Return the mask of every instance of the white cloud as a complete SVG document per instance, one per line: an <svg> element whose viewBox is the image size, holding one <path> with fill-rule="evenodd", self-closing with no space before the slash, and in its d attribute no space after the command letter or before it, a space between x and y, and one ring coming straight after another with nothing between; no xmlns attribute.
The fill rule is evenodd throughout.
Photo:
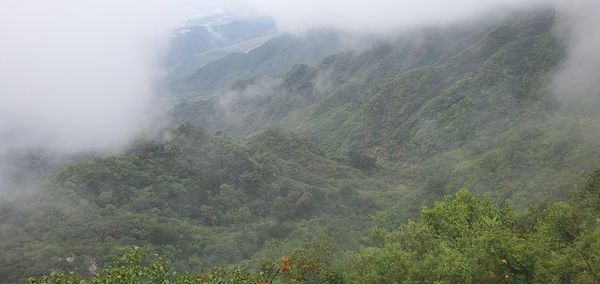
<svg viewBox="0 0 600 284"><path fill-rule="evenodd" d="M600 51L600 1L594 0L575 0L567 2L557 1L555 3L560 11L557 28L558 32L563 38L567 44L567 56L561 67L554 76L554 85L558 94L567 95L578 97L582 95L600 95L600 54L597 52Z"/></svg>
<svg viewBox="0 0 600 284"><path fill-rule="evenodd" d="M350 31L373 32L447 23L505 7L518 8L539 4L556 5L563 13L566 30L572 31L568 37L570 54L561 78L565 78L581 65L591 74L596 74L599 60L590 60L600 44L597 17L599 9L597 0L487 0L422 0L418 1L400 0L225 0L221 1L163 0L1 0L0 6L0 146L15 145L49 146L53 148L74 150L120 146L152 119L155 83L160 74L160 55L173 27L190 16L207 14L213 11L227 11L245 15L265 15L273 17L282 29L299 31L315 28L335 28Z"/></svg>
<svg viewBox="0 0 600 284"><path fill-rule="evenodd" d="M539 0L458 0L453 1L441 0L372 0L368 1L360 0L329 0L325 1L317 0L240 0L241 5L250 10L273 17L282 28L288 30L302 30L324 27L349 31L370 32L389 31L401 28L411 28L421 25L428 25L445 24L477 15L481 13L508 8L521 8L527 6L537 5L549 1Z"/></svg>
<svg viewBox="0 0 600 284"><path fill-rule="evenodd" d="M74 150L104 148L121 145L152 119L154 86L160 74L159 58L163 47L168 40L172 27L191 13L209 11L210 6L188 1L175 1L59 0L47 1L25 0L2 0L0 4L0 95L0 146L46 146L62 150Z"/></svg>

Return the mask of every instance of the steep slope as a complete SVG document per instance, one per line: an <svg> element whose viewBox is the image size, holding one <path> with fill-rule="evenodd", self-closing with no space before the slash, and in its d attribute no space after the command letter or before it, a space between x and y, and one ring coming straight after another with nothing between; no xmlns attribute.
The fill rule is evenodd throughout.
<svg viewBox="0 0 600 284"><path fill-rule="evenodd" d="M511 211L494 204L510 198L519 212L540 203L565 199L600 158L600 117L598 93L572 97L549 88L553 73L564 58L564 49L553 31L555 20L552 10L517 14L499 22L425 30L402 35L395 39L375 43L368 49L337 53L340 42L325 33L297 39L286 34L246 54L233 54L200 68L194 75L178 83L184 102L173 110L177 121L204 125L215 136L187 124L165 134L162 141L141 141L125 154L80 162L55 174L42 186L46 191L0 203L0 277L11 280L42 273L54 267L83 272L95 261L101 266L127 246L138 245L175 260L180 272L226 263L239 263L266 258L277 259L321 231L332 232L341 251L376 244L351 259L344 271L359 283L387 279L427 282L464 277L481 280L516 275L528 279L551 277L555 267L574 267L573 279L591 279L581 258L571 266L570 261L582 255L574 244L586 245L587 241L572 236L596 236L597 175L584 207L585 233L570 225L577 210L558 202L547 215L537 212L517 221ZM503 251L490 243L523 250L522 243L542 248L532 258L507 258ZM410 222L395 231L386 231L418 215L420 207L454 191L459 194L425 211L420 224ZM542 275L523 270L501 273L514 260L531 265L542 265ZM540 216L548 216L539 226L550 233L528 235ZM490 194L492 201L458 190L463 187ZM454 260L469 264L459 276L453 266L444 266ZM370 230L371 240L362 239L372 220L383 227ZM554 250L567 252L571 258L563 259L553 254ZM406 266L389 268L394 261L407 261ZM553 246L554 234L567 239ZM481 269L480 253L491 273ZM399 249L404 239L412 243ZM63 259L73 254L75 262ZM551 256L553 264L543 262Z"/></svg>
<svg viewBox="0 0 600 284"><path fill-rule="evenodd" d="M314 66L297 66L284 75L273 79L255 79L256 83L234 87L222 96L184 103L175 111L180 120L206 123L213 130L242 135L266 125L277 125L293 131L333 153L343 153L351 149L364 150L384 164L400 167L398 173L413 185L416 194L423 192L453 192L464 186L477 192L490 191L497 199L514 198L520 206L549 199L562 199L581 177L581 172L589 171L599 156L594 147L599 141L591 129L598 125L586 110L599 103L595 95L570 101L548 88L552 73L564 57L560 41L553 32L554 14L551 10L518 14L499 22L476 26L435 29L407 35L394 42L384 42L364 51L335 55Z"/></svg>
<svg viewBox="0 0 600 284"><path fill-rule="evenodd" d="M276 74L283 72L296 64L314 64L326 57L340 52L346 49L348 38L344 34L323 31L300 35L294 35L286 34L273 38L261 46L246 53L232 53L218 60L212 62L200 68L187 77L173 82L173 87L180 96L190 98L209 95L215 91L229 86L239 80L249 79L258 76Z"/></svg>
<svg viewBox="0 0 600 284"><path fill-rule="evenodd" d="M185 25L177 29L169 45L167 60L170 73L171 80L184 78L190 75L196 70L233 52L246 52L262 45L279 34L275 29L275 25L271 20L263 18L249 19L240 19L230 16L218 15L188 21Z"/></svg>

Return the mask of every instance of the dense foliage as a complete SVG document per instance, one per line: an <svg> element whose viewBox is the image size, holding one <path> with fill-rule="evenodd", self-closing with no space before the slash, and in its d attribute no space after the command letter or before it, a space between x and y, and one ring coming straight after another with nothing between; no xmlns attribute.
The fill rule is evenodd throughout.
<svg viewBox="0 0 600 284"><path fill-rule="evenodd" d="M39 171L39 176L53 172L40 186L0 200L0 277L5 281L22 281L31 276L31 283L110 283L115 281L173 283L397 283L491 283L495 282L586 283L600 280L600 226L600 171L593 172L585 182L584 173L598 166L600 135L599 99L596 93L578 95L558 94L547 83L565 55L560 40L553 32L555 18L552 11L521 12L502 20L409 33L359 50L323 57L341 49L338 39L327 43L328 33L304 38L278 37L249 53L229 55L200 69L188 78L175 82L182 102L171 111L179 125L151 139L141 139L124 152L71 163L49 163L53 169ZM18 167L26 169L45 164L34 157ZM41 278L53 268L61 271Z"/></svg>
<svg viewBox="0 0 600 284"><path fill-rule="evenodd" d="M575 96L567 91L556 92L551 84L552 76L564 58L564 49L553 28L556 20L552 10L518 13L500 21L492 20L473 25L430 29L373 44L370 48L334 55L313 66L298 65L276 79L256 78L239 83L220 95L187 101L173 111L181 121L194 121L212 130L242 137L267 125L273 125L287 129L320 146L327 152L341 155L355 149L377 159L382 165L394 168L403 183L414 189L412 197L418 204L467 187L478 193L489 192L495 200L513 199L518 210L537 202L555 201L567 198L573 184L582 182L580 174L594 169L600 156L597 146L600 141L600 118L597 111L600 101L596 90L587 90L588 94Z"/></svg>
<svg viewBox="0 0 600 284"><path fill-rule="evenodd" d="M432 207L422 209L420 222L411 222L391 231L376 227L372 230L372 237L377 240L378 246L365 249L345 262L341 262L340 268L348 281L354 283L395 283L399 282L422 283L442 282L447 283L493 283L502 281L516 283L594 283L599 281L600 261L598 255L599 225L597 221L600 216L598 198L600 171L595 171L588 179L587 185L580 189L569 202L559 202L527 215L517 216L508 205L500 207L490 201L489 197L472 195L463 189L454 196L446 198Z"/></svg>
<svg viewBox="0 0 600 284"><path fill-rule="evenodd" d="M164 143L153 140L140 141L126 154L81 161L58 172L29 196L19 195L13 199L5 198L0 204L0 275L10 281L44 272L51 268L68 268L85 274L90 265L105 264L125 248L136 245L175 260L174 266L181 270L191 270L227 263L237 263L254 258L262 258L294 246L325 231L338 233L340 243L348 249L360 247L360 237L369 227L370 215L399 201L404 193L393 190L386 177L375 169L362 171L351 166L351 159L347 157L329 157L311 143L277 130L265 130L239 142L224 136L211 136L199 128L185 124L164 134Z"/></svg>
<svg viewBox="0 0 600 284"><path fill-rule="evenodd" d="M600 270L600 226L597 221L600 216L600 169L589 176L587 183L569 202L557 202L540 211L519 217L513 211L507 203L501 207L494 203L486 196L478 196L462 190L429 208L423 208L418 222L411 221L392 231L382 227L382 220L371 230L370 237L374 245L342 258L334 258L336 248L331 245L334 241L326 238L320 238L292 251L275 261L263 263L261 271L254 271L238 267L213 269L196 274L178 275L169 271L168 263L159 258L143 269L140 265L142 257L135 253L120 259L94 279L90 283L105 283L111 279L143 279L157 283L267 283L274 280L278 283L302 282L313 283L496 283L500 282L519 283L594 283L600 280L597 274ZM71 279L77 279L74 275L55 272L49 276L30 280L31 283L70 283ZM127 280L118 280L117 283L132 283Z"/></svg>

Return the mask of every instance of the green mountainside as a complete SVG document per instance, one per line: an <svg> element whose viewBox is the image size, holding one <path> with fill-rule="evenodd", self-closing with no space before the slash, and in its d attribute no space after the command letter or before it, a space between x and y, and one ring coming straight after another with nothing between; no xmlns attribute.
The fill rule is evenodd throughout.
<svg viewBox="0 0 600 284"><path fill-rule="evenodd" d="M555 33L554 11L520 12L506 18L403 33L393 38L349 51L339 34L325 33L295 37L284 34L247 53L232 54L206 65L185 79L172 83L181 102L171 110L176 126L163 132L159 139L141 139L123 154L81 160L52 173L42 184L24 193L0 200L0 276L10 282L45 274L53 268L68 272L30 280L34 283L80 283L80 277L99 283L469 283L527 282L546 283L591 283L599 279L598 232L600 174L594 170L600 157L600 100L595 93L575 97L552 89L552 76L565 58L565 48Z"/></svg>
<svg viewBox="0 0 600 284"><path fill-rule="evenodd" d="M242 80L254 76L278 74L298 63L313 64L325 57L342 51L347 48L344 35L333 32L320 31L304 35L297 35L283 34L268 41L261 46L244 53L231 53L198 69L189 76L175 81L171 83L174 93L179 97L186 98L211 95L214 91L228 86L238 80Z"/></svg>
<svg viewBox="0 0 600 284"><path fill-rule="evenodd" d="M386 228L386 216L378 216L369 234L370 246L357 253L342 254L336 245L339 235L322 235L290 251L277 260L264 260L259 268L250 269L246 267L221 267L190 273L177 273L172 271L171 263L160 255L148 256L144 250L134 247L90 280L86 280L74 273L55 272L49 276L29 279L31 283L284 283L506 283L595 283L600 280L598 251L600 228L597 221L600 214L600 170L589 175L584 186L577 189L573 197L566 202L558 202L542 210L518 217L509 205L499 206L485 196L472 195L466 190L462 190L429 208L422 208L419 222L410 221L393 230Z"/></svg>
<svg viewBox="0 0 600 284"><path fill-rule="evenodd" d="M207 125L210 130L242 136L266 125L273 125L295 133L319 145L327 152L341 154L350 150L359 150L376 158L384 165L399 167L399 175L424 190L447 194L466 186L476 192L489 192L500 201L510 197L520 206L542 201L563 199L584 172L591 170L600 156L594 146L599 142L597 123L589 123L598 116L586 110L599 103L591 94L584 104L574 105L568 94L558 94L548 87L552 73L563 59L564 49L553 32L554 14L546 11L479 26L425 31L417 38L398 39L398 43L380 43L367 50L331 56L314 66L298 65L277 78L256 78L239 83L219 96L189 101L180 105L174 113L181 120Z"/></svg>
<svg viewBox="0 0 600 284"><path fill-rule="evenodd" d="M182 125L171 133L171 139L166 143L140 142L129 152L123 155L78 162L56 173L43 185L43 191L32 196L3 199L0 205L0 275L10 281L29 275L40 274L57 267L76 269L85 274L92 260L102 265L124 248L135 244L169 257L177 258L176 267L187 270L267 256L269 251L282 251L322 232L337 232L348 249L359 247L360 237L370 226L370 216L400 200L403 192L395 189L374 166L355 157L329 157L315 146L297 137L274 130L265 130L238 142L226 137L210 136L190 125ZM77 259L66 266L64 259L74 255Z"/></svg>

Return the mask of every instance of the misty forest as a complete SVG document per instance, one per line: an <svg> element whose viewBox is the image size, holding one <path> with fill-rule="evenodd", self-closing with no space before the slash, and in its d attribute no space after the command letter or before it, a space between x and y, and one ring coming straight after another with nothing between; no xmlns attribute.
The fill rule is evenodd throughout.
<svg viewBox="0 0 600 284"><path fill-rule="evenodd" d="M600 2L594 0L460 1L276 1L268 0L198 1L56 1L52 3L8 0L0 4L0 283L481 283L600 283Z"/></svg>

